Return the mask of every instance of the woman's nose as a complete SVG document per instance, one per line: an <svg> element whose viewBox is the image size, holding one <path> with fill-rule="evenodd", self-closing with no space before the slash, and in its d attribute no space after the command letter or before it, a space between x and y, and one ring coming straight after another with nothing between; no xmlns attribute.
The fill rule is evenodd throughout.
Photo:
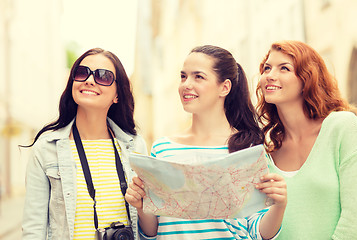
<svg viewBox="0 0 357 240"><path fill-rule="evenodd" d="M85 84L94 85L95 85L94 75L93 74L89 74L91 75L86 79Z"/></svg>
<svg viewBox="0 0 357 240"><path fill-rule="evenodd" d="M186 89L191 89L192 87L192 79L189 77L187 77L185 81L183 83L183 87Z"/></svg>
<svg viewBox="0 0 357 240"><path fill-rule="evenodd" d="M266 75L266 79L269 80L275 81L277 76L277 74L275 70L276 69L271 69L271 71L269 71Z"/></svg>

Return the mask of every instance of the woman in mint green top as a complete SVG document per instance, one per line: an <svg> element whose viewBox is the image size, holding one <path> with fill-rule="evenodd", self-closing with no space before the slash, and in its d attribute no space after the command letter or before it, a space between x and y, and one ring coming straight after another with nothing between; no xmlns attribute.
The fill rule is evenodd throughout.
<svg viewBox="0 0 357 240"><path fill-rule="evenodd" d="M296 41L284 41L272 44L268 53L260 65L261 78L257 88L258 102L258 109L266 138L265 143L271 157L271 171L282 174L287 182L288 202L282 225L282 231L277 239L312 239L316 240L335 239L357 239L357 189L355 181L357 174L357 117L351 111L351 106L342 98L338 89L336 80L330 75L321 56L307 44Z"/></svg>

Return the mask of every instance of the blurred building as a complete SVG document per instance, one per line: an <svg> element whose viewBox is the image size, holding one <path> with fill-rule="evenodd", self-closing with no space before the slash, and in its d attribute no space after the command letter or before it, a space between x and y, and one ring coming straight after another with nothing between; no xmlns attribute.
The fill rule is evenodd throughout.
<svg viewBox="0 0 357 240"><path fill-rule="evenodd" d="M23 193L24 189L24 175L27 162L27 153L26 149L19 150L18 144L30 144L36 131L47 122L53 120L58 110L52 106L58 106L59 97L65 84L65 53L60 34L60 18L62 10L62 0L49 1L45 0L28 1L24 0L0 0L0 123L0 187L2 196L8 196Z"/></svg>
<svg viewBox="0 0 357 240"><path fill-rule="evenodd" d="M324 58L329 69L335 76L339 82L339 87L343 95L352 103L357 104L357 29L356 25L357 21L357 1L353 0L325 0L311 1L305 0L305 20L306 42L316 49Z"/></svg>

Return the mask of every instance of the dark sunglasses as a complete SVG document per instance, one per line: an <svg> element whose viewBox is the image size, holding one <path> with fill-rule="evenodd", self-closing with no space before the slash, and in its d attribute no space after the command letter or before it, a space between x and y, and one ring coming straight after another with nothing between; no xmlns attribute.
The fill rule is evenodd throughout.
<svg viewBox="0 0 357 240"><path fill-rule="evenodd" d="M83 82L87 80L91 74L92 75L93 75L94 80L97 84L105 86L111 86L115 79L113 72L109 70L103 69L97 69L93 71L88 67L84 66L79 66L75 69L74 74L74 80L79 82Z"/></svg>

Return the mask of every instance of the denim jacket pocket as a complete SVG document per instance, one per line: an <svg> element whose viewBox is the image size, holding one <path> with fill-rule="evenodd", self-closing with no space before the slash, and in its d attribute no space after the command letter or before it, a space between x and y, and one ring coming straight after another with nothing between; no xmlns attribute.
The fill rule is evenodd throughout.
<svg viewBox="0 0 357 240"><path fill-rule="evenodd" d="M51 239L66 239L69 237L61 238L65 235L68 236L68 227L66 217L65 205L62 187L61 175L57 166L54 167L49 167L46 172L48 178L50 183L50 191L49 214L49 224L50 226L49 231L49 235L51 235Z"/></svg>
<svg viewBox="0 0 357 240"><path fill-rule="evenodd" d="M46 174L50 182L50 199L53 201L57 201L55 202L62 201L62 203L64 199L63 196L62 185L60 173L58 167L58 166L54 167L49 167L46 172Z"/></svg>

